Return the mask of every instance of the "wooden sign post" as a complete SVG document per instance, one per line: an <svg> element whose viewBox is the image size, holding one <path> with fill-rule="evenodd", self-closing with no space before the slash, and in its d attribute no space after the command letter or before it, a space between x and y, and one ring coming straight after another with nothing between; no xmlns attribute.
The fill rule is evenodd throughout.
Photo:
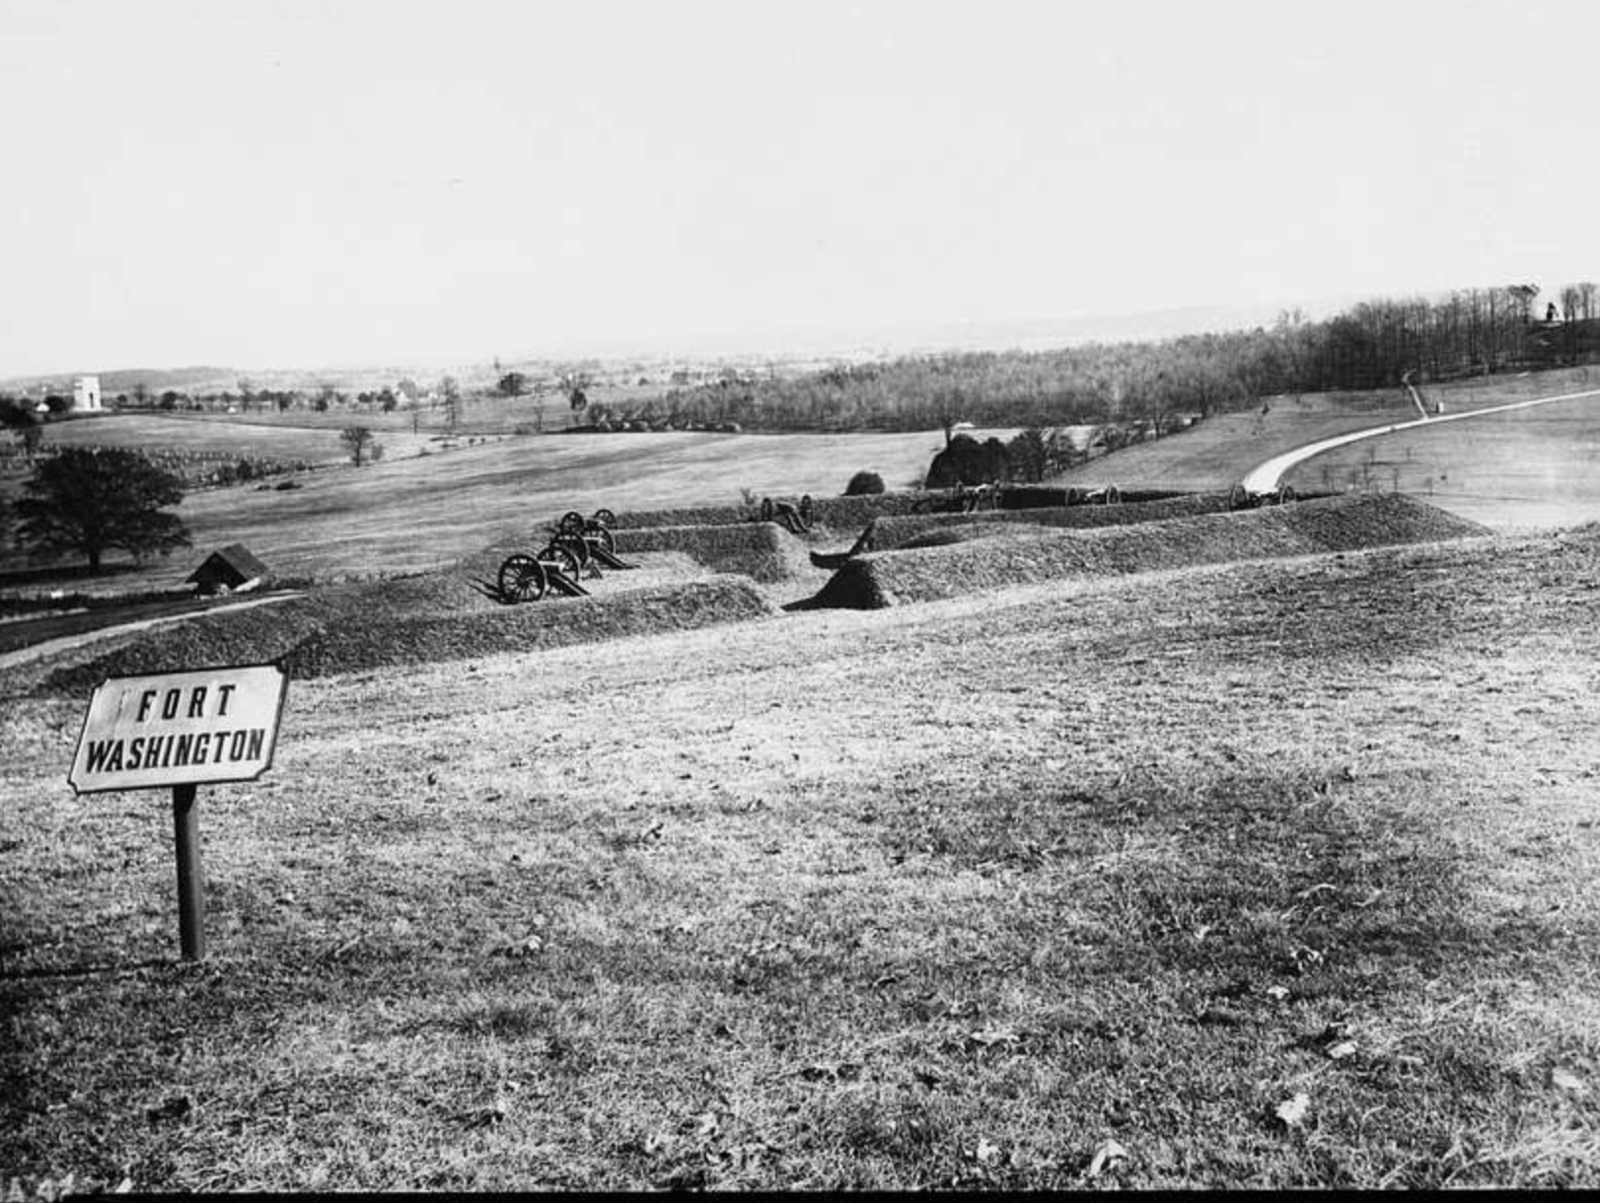
<svg viewBox="0 0 1600 1203"><path fill-rule="evenodd" d="M92 694L68 779L77 793L172 786L181 953L186 961L204 958L204 879L199 846L197 807L198 784L257 780L271 765L288 679L279 665L253 665L184 671L148 676L107 678Z"/></svg>

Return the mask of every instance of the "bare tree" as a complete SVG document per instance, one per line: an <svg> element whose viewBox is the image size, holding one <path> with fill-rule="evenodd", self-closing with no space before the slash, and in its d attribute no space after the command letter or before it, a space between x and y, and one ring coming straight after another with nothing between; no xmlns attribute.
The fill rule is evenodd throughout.
<svg viewBox="0 0 1600 1203"><path fill-rule="evenodd" d="M452 435L456 432L459 420L460 398L459 384L453 376L447 375L440 380L439 389L445 410L447 428Z"/></svg>
<svg viewBox="0 0 1600 1203"><path fill-rule="evenodd" d="M370 460L375 461L381 457L381 444L376 441L372 430L364 426L351 426L343 429L340 436L341 440L349 451L355 466L361 467L364 452Z"/></svg>

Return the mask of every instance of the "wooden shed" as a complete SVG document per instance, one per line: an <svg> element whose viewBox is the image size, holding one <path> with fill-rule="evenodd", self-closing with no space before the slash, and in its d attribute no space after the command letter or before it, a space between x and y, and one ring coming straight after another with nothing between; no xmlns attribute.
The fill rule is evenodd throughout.
<svg viewBox="0 0 1600 1203"><path fill-rule="evenodd" d="M203 594L214 594L246 591L260 585L269 569L242 544L236 543L212 553L185 582L196 585L196 592Z"/></svg>

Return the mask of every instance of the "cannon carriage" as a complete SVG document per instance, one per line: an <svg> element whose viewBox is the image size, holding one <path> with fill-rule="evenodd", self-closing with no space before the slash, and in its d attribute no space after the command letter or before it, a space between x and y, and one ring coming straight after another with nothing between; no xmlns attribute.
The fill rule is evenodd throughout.
<svg viewBox="0 0 1600 1203"><path fill-rule="evenodd" d="M494 597L507 605L539 600L552 590L567 596L584 596L588 594L581 581L601 577L600 566L621 569L633 568L615 555L615 538L611 530L616 516L608 509L601 508L590 519L575 511L569 511L551 531L549 543L536 553L519 552L507 557L500 566L494 586Z"/></svg>
<svg viewBox="0 0 1600 1203"><path fill-rule="evenodd" d="M1000 509L1001 495L1001 485L991 482L977 485L957 484L942 490L931 490L926 494L917 498L912 505L912 513L967 513Z"/></svg>
<svg viewBox="0 0 1600 1203"><path fill-rule="evenodd" d="M810 530L814 516L814 505L810 494L804 494L795 502L784 499L775 500L769 496L762 498L759 509L759 520L763 522L777 522L795 534L804 534Z"/></svg>
<svg viewBox="0 0 1600 1203"><path fill-rule="evenodd" d="M1116 505L1121 503L1121 493L1115 484L1091 488L1068 487L1064 501L1066 506L1095 505Z"/></svg>
<svg viewBox="0 0 1600 1203"><path fill-rule="evenodd" d="M1228 510L1235 511L1291 503L1298 499L1298 495L1291 485L1284 484L1271 490L1257 491L1251 489L1241 482L1232 486L1228 500Z"/></svg>

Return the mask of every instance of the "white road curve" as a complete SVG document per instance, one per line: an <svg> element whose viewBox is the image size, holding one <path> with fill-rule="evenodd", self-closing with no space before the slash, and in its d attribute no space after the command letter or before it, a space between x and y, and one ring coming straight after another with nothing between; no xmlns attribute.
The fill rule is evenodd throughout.
<svg viewBox="0 0 1600 1203"><path fill-rule="evenodd" d="M1251 470L1240 483L1252 493L1263 493L1275 490L1282 475L1299 464L1327 451L1353 443L1411 429L1560 402L1600 396L1600 388L1527 400L1479 409L1409 420L1361 430L1321 440L1273 457Z"/></svg>

